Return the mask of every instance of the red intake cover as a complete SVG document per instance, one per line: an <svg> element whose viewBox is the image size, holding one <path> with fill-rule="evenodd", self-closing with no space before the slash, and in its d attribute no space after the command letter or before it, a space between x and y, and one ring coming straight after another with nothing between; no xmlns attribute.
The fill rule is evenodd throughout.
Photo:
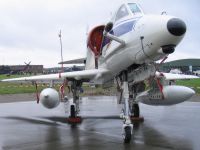
<svg viewBox="0 0 200 150"><path fill-rule="evenodd" d="M103 38L103 33L105 26L106 25L102 25L98 26L92 29L92 30L89 34L87 44L90 49L94 52L95 56L99 56L101 50L101 46Z"/></svg>

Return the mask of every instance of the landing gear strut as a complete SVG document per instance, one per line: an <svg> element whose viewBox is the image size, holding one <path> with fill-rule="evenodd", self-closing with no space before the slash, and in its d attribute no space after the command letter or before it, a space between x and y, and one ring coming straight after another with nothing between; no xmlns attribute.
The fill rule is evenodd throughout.
<svg viewBox="0 0 200 150"><path fill-rule="evenodd" d="M133 128L133 124L132 126L130 116L131 112L130 114L129 97L129 93L128 78L127 80L128 76L127 71L124 71L122 75L123 75L123 79L122 77L123 83L123 95L124 101L123 114L122 116L123 120L122 133L124 140L125 143L130 143L132 135Z"/></svg>
<svg viewBox="0 0 200 150"><path fill-rule="evenodd" d="M82 85L82 82L75 80L72 81L71 89L73 96L73 104L71 104L70 109L70 115L68 119L68 122L74 124L83 122L82 121L82 119L79 115L78 117L79 110L80 112L79 105L79 92Z"/></svg>

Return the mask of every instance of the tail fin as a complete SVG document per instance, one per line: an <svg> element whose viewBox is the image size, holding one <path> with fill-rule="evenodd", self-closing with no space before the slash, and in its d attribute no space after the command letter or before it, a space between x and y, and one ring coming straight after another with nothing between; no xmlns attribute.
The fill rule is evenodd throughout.
<svg viewBox="0 0 200 150"><path fill-rule="evenodd" d="M86 70L91 69L95 69L96 67L96 63L98 62L95 62L95 55L88 47L87 54L87 55L85 67Z"/></svg>

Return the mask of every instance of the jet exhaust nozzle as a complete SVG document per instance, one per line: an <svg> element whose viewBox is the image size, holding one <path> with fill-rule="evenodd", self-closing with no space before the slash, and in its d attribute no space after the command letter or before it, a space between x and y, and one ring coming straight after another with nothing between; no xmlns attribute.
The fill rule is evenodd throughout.
<svg viewBox="0 0 200 150"><path fill-rule="evenodd" d="M185 34L186 30L186 26L185 22L180 19L176 18L174 18L170 19L167 23L167 28L170 33L175 36L181 36Z"/></svg>

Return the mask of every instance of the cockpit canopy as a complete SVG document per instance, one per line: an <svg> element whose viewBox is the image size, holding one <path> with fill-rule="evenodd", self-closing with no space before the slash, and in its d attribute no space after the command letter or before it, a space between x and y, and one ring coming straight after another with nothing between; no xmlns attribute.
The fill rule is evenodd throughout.
<svg viewBox="0 0 200 150"><path fill-rule="evenodd" d="M126 4L122 4L119 8L116 13L113 21L116 22L122 19L131 17L134 18L132 17L137 17L143 15L143 11L141 9L138 5L137 3L124 3Z"/></svg>
<svg viewBox="0 0 200 150"><path fill-rule="evenodd" d="M142 13L141 9L140 9L136 3L128 3L129 8L133 14L140 13Z"/></svg>

